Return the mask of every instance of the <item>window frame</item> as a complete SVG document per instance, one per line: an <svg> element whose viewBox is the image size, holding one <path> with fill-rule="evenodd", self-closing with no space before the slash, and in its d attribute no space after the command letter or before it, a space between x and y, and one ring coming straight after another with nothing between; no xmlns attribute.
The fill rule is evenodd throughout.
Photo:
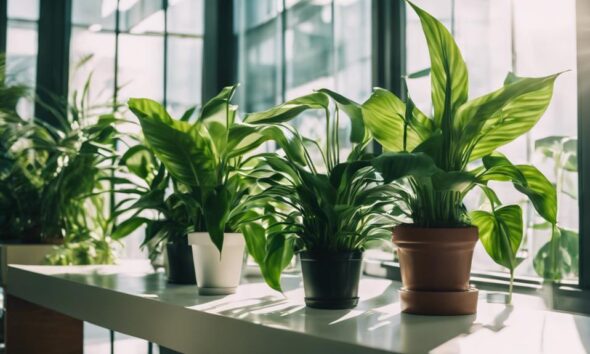
<svg viewBox="0 0 590 354"><path fill-rule="evenodd" d="M579 281L573 288L590 290L590 138L583 139L590 136L590 94L590 70L585 70L584 63L590 63L590 16L590 0L576 0L576 9L578 109L579 214ZM227 16L228 12L233 14L235 5L234 0L204 0L205 11L204 26L202 93L203 100L207 99L222 87L233 82L237 76L238 59L237 54L237 34L233 31L234 27L233 15ZM405 3L401 1L381 0L372 0L372 86L379 86L390 90L403 97L402 81L394 78L401 78L405 73ZM72 0L59 0L62 6L60 11L43 11L54 6L56 0L40 0L39 29L40 33L44 31L43 23L48 24L52 27L60 50L44 51L42 56L40 35L38 63L59 63L62 82L69 80L69 32L71 28L71 10ZM7 32L7 0L0 0L0 50L6 50ZM117 73L119 22L117 18L115 32L116 36L115 61L115 85L117 85ZM41 83L40 78L53 68L49 65L37 65L37 84ZM167 0L162 0L162 6L165 12L165 24L164 41L167 42ZM164 79L166 79L167 49L165 44L164 49ZM164 80L164 100L168 99ZM380 146L376 143L374 147L376 152L380 152ZM205 70L208 66L214 65L215 70ZM65 50L67 60L59 60L64 54ZM44 2L52 6L43 6ZM117 17L120 11L117 5ZM282 26L286 23L283 17Z"/></svg>

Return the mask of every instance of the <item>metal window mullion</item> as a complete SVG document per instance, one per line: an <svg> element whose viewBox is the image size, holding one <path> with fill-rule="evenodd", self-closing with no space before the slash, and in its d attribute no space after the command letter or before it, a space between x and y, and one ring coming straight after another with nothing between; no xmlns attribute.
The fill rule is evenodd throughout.
<svg viewBox="0 0 590 354"><path fill-rule="evenodd" d="M167 85L168 77L168 0L162 0L162 5L164 13L164 29L163 42L164 50L163 57L164 55L163 62L163 106L167 108L168 98L168 83Z"/></svg>
<svg viewBox="0 0 590 354"><path fill-rule="evenodd" d="M372 53L371 57L372 65L372 86L384 88L389 90L403 99L405 95L403 88L402 78L405 74L406 68L406 27L405 4L401 1L379 0L372 0L372 14L371 18L372 40ZM382 150L382 146L375 141L372 147L375 153L380 153Z"/></svg>
<svg viewBox="0 0 590 354"><path fill-rule="evenodd" d="M579 189L579 282L581 288L590 289L590 101L587 97L590 97L590 0L576 0L577 58L578 111L578 155L579 173L578 177Z"/></svg>

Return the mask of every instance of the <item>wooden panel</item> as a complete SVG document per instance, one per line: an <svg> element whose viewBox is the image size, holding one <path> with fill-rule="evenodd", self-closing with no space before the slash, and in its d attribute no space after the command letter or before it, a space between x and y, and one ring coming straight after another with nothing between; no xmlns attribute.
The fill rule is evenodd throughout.
<svg viewBox="0 0 590 354"><path fill-rule="evenodd" d="M11 295L7 295L6 302L6 354L34 354L38 353L49 354L83 354L83 322L68 316L44 308Z"/></svg>

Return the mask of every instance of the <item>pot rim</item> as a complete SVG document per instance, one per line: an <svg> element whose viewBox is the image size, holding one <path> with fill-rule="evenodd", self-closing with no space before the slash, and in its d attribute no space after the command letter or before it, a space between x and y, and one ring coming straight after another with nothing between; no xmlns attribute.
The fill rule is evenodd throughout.
<svg viewBox="0 0 590 354"><path fill-rule="evenodd" d="M455 245L464 243L475 244L478 240L478 228L474 226L457 227L453 228L447 227L443 228L425 227L416 226L412 224L402 224L393 228L393 242L398 245L401 244L437 244L437 247L445 247L442 245Z"/></svg>
<svg viewBox="0 0 590 354"><path fill-rule="evenodd" d="M350 251L331 252L327 251L315 251L303 251L299 253L302 260L311 261L327 261L358 260L362 260L364 252L360 250Z"/></svg>
<svg viewBox="0 0 590 354"><path fill-rule="evenodd" d="M193 232L188 234L188 244L191 245L210 246L214 246L212 241L208 232ZM240 233L224 233L224 237L223 246L241 246L245 245L245 241L243 235Z"/></svg>

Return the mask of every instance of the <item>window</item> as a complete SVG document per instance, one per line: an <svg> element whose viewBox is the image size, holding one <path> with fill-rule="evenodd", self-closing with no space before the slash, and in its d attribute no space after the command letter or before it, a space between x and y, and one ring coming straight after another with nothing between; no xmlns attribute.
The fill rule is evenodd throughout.
<svg viewBox="0 0 590 354"><path fill-rule="evenodd" d="M70 48L71 90L82 89L89 74L92 73L91 96L95 103L107 103L114 98L123 103L130 97L147 97L164 103L173 116L179 117L190 107L201 103L201 87L203 32L203 0L179 0L157 1L133 0L72 0L72 30ZM143 231L139 230L125 239L125 257L142 257L139 246L143 240ZM139 132L139 126L131 124L122 129L132 132ZM133 115L125 112L127 119L135 119ZM80 66L85 59L90 62ZM121 149L126 149L125 144L121 144Z"/></svg>
<svg viewBox="0 0 590 354"><path fill-rule="evenodd" d="M577 209L577 161L576 156L577 112L575 0L561 1L558 6L551 0L418 0L414 2L444 22L454 35L469 69L470 97L474 98L501 87L506 74L511 71L520 76L543 76L567 70L556 82L552 103L538 124L531 132L501 149L515 163L535 163L557 187L560 212L558 220L563 229L562 236L564 243L563 258L572 263L572 271L564 270L569 278L577 275L578 213L572 211ZM549 241L550 232L535 214L534 209L509 186L498 185L502 190L500 197L504 203L522 203L527 234L519 255L524 261L517 269L517 275L536 275L534 264L535 257L543 257L539 250ZM407 8L407 73L417 72L429 66L427 47L418 18L412 10ZM425 112L430 112L430 78L411 80L409 86L410 92L418 107ZM489 257L479 243L473 261L473 271L502 271Z"/></svg>
<svg viewBox="0 0 590 354"><path fill-rule="evenodd" d="M273 1L269 0L259 1L235 0L236 14L236 30L239 40L238 81L243 85L239 92L241 110L248 112L263 110L283 101L307 94L314 89L327 88L336 90L353 100L362 101L371 93L371 0L323 1ZM321 113L307 112L298 118L294 123L306 137L322 140L324 135ZM348 127L343 119L341 128L344 132Z"/></svg>
<svg viewBox="0 0 590 354"><path fill-rule="evenodd" d="M8 76L17 82L25 84L31 88L31 98L20 101L17 108L22 117L30 117L33 115L34 103L32 96L35 88L37 57L37 31L39 15L39 0L7 0L8 7L6 62Z"/></svg>

